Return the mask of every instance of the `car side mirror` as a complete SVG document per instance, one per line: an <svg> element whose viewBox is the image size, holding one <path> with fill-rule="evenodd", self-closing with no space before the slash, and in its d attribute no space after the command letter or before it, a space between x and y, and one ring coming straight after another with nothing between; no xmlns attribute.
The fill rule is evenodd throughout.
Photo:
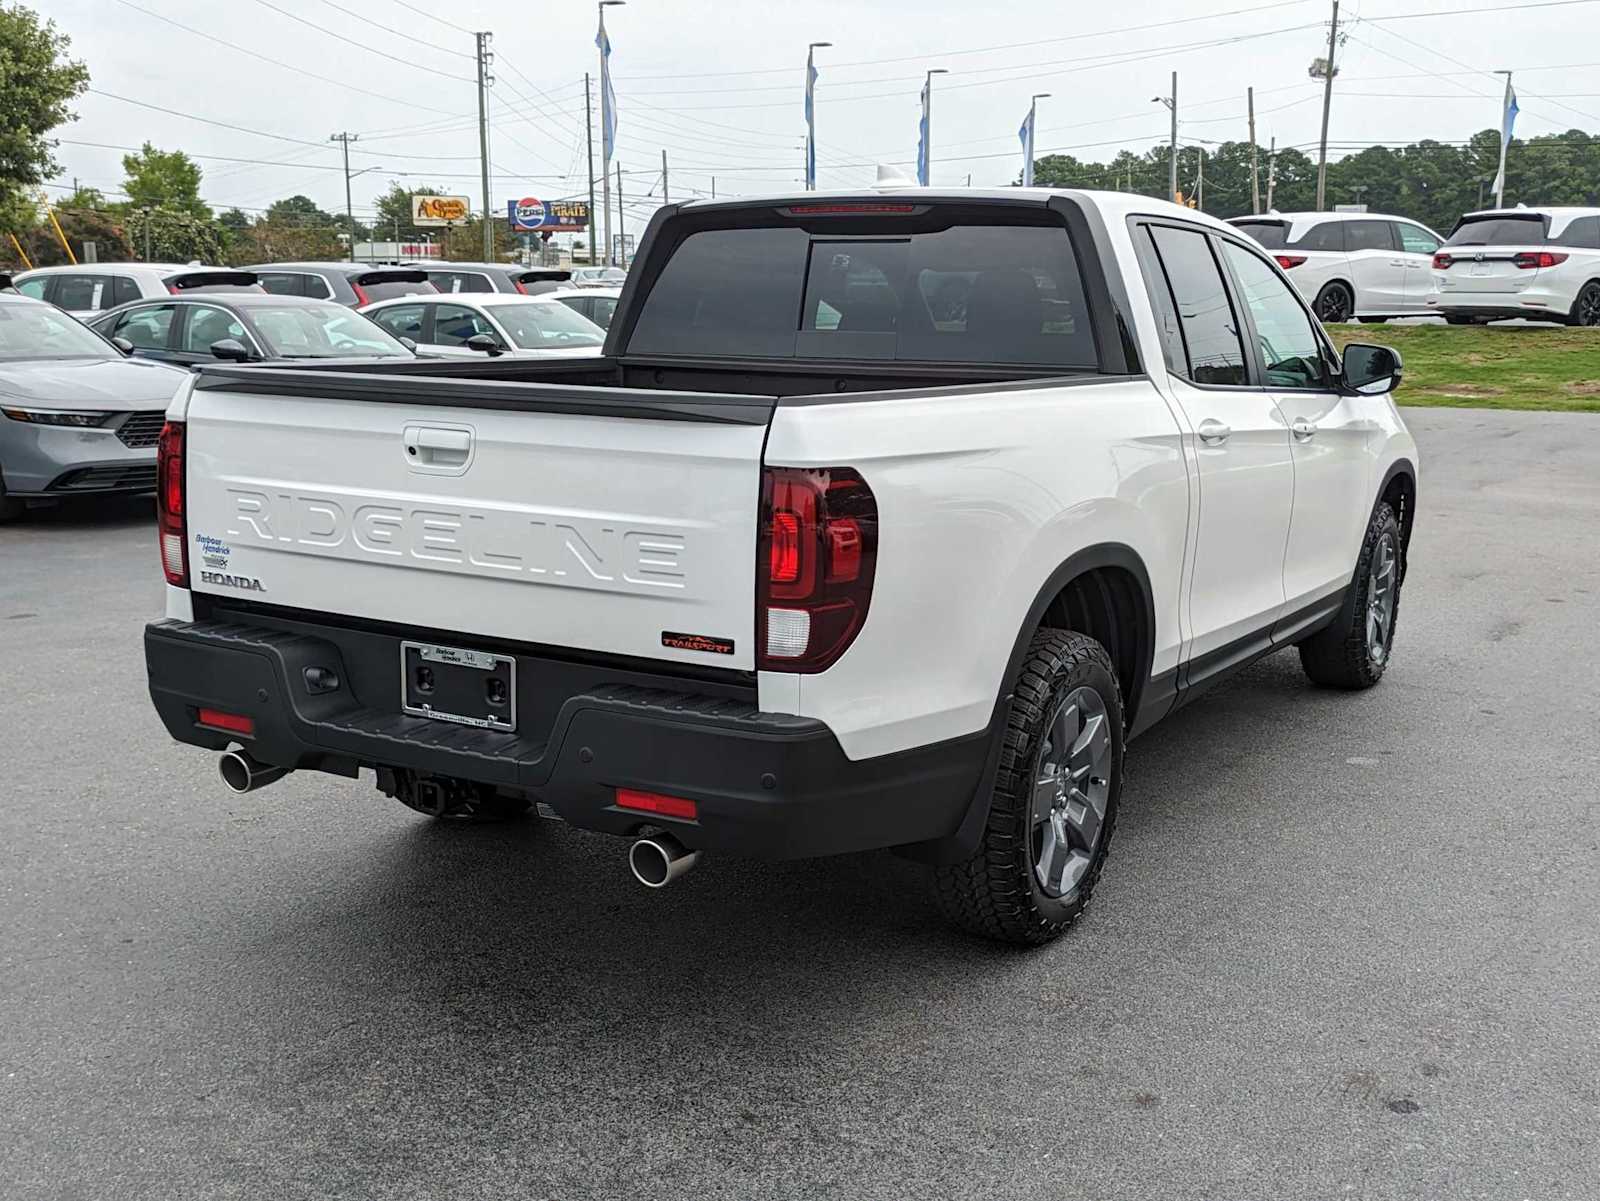
<svg viewBox="0 0 1600 1201"><path fill-rule="evenodd" d="M413 353L417 351L418 345L416 341L407 336L402 336L397 339L405 348Z"/></svg>
<svg viewBox="0 0 1600 1201"><path fill-rule="evenodd" d="M1355 343L1345 346L1342 357L1343 367L1341 382L1344 391L1364 395L1382 395L1393 391L1399 386L1402 376L1402 360L1398 352L1386 346Z"/></svg>
<svg viewBox="0 0 1600 1201"><path fill-rule="evenodd" d="M465 345L468 349L484 353L492 357L498 357L501 353L501 348L497 340L490 334L481 333L473 335L466 340Z"/></svg>
<svg viewBox="0 0 1600 1201"><path fill-rule="evenodd" d="M135 345L128 339L121 336L116 336L111 339L112 344L125 356L132 356L135 352Z"/></svg>
<svg viewBox="0 0 1600 1201"><path fill-rule="evenodd" d="M251 357L249 350L237 339L230 338L217 341L210 346L210 353L216 358L228 361L241 362L248 362Z"/></svg>

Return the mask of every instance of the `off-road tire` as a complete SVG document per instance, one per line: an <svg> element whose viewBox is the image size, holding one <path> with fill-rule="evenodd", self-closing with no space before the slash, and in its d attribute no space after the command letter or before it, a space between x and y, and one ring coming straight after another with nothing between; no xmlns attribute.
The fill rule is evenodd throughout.
<svg viewBox="0 0 1600 1201"><path fill-rule="evenodd" d="M949 920L969 932L1012 944L1039 945L1059 937L1085 910L1104 864L1115 826L1123 772L1124 714L1114 664L1101 644L1083 633L1043 629L1034 636L1016 684L1007 718L989 814L978 849L967 861L934 868L934 890L938 904ZM1097 844L1088 867L1071 891L1057 898L1046 894L1036 874L1031 839L1036 769L1049 726L1062 700L1084 685L1095 690L1104 704L1111 744L1108 793Z"/></svg>
<svg viewBox="0 0 1600 1201"><path fill-rule="evenodd" d="M1379 502L1370 519L1346 601L1333 623L1298 644L1302 667L1311 681L1322 686L1354 690L1369 688L1379 682L1393 657L1404 562L1400 528L1395 512L1387 502ZM1386 539L1393 555L1393 600L1381 658L1374 659L1368 617L1374 586L1373 559Z"/></svg>

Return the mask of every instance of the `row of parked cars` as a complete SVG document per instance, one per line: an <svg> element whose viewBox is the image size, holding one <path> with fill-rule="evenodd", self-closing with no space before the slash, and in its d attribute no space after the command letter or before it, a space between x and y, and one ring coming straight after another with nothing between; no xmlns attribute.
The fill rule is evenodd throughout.
<svg viewBox="0 0 1600 1201"><path fill-rule="evenodd" d="M1385 215L1317 212L1279 213L1236 218L1231 222L1272 252L1277 261L1324 322L1379 321L1402 316L1435 315L1457 325L1520 317L1589 326L1600 324L1600 209L1571 207L1517 208L1465 214L1447 238L1409 219Z"/></svg>
<svg viewBox="0 0 1600 1201"><path fill-rule="evenodd" d="M155 451L164 412L187 368L222 360L249 364L338 359L488 356L532 357L600 355L623 275L610 269L568 271L501 264L396 265L296 263L241 270L158 264L114 264L45 268L0 279L0 521L20 516L29 501L81 494L150 491L155 485Z"/></svg>

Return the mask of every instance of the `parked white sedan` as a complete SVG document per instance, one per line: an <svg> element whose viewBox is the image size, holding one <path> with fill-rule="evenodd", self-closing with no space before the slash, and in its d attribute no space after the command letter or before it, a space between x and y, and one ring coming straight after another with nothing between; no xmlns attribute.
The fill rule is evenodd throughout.
<svg viewBox="0 0 1600 1201"><path fill-rule="evenodd" d="M1323 322L1380 321L1390 317L1430 313L1429 298L1434 290L1433 257L1443 240L1430 229L1406 218L1370 213L1273 213L1235 218L1230 222L1264 246L1275 258Z"/></svg>
<svg viewBox="0 0 1600 1201"><path fill-rule="evenodd" d="M441 357L507 356L530 358L584 357L600 356L606 331L549 295L528 296L496 293L458 293L433 296L416 295L377 302L358 310L397 338L411 338L420 354Z"/></svg>

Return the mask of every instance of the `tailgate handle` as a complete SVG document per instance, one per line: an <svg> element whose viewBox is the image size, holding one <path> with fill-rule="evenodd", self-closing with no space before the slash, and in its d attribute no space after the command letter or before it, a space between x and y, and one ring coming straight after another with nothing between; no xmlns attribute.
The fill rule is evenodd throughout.
<svg viewBox="0 0 1600 1201"><path fill-rule="evenodd" d="M413 469L458 472L465 469L471 457L473 435L470 429L417 426L407 426L404 432L404 443L406 456Z"/></svg>

